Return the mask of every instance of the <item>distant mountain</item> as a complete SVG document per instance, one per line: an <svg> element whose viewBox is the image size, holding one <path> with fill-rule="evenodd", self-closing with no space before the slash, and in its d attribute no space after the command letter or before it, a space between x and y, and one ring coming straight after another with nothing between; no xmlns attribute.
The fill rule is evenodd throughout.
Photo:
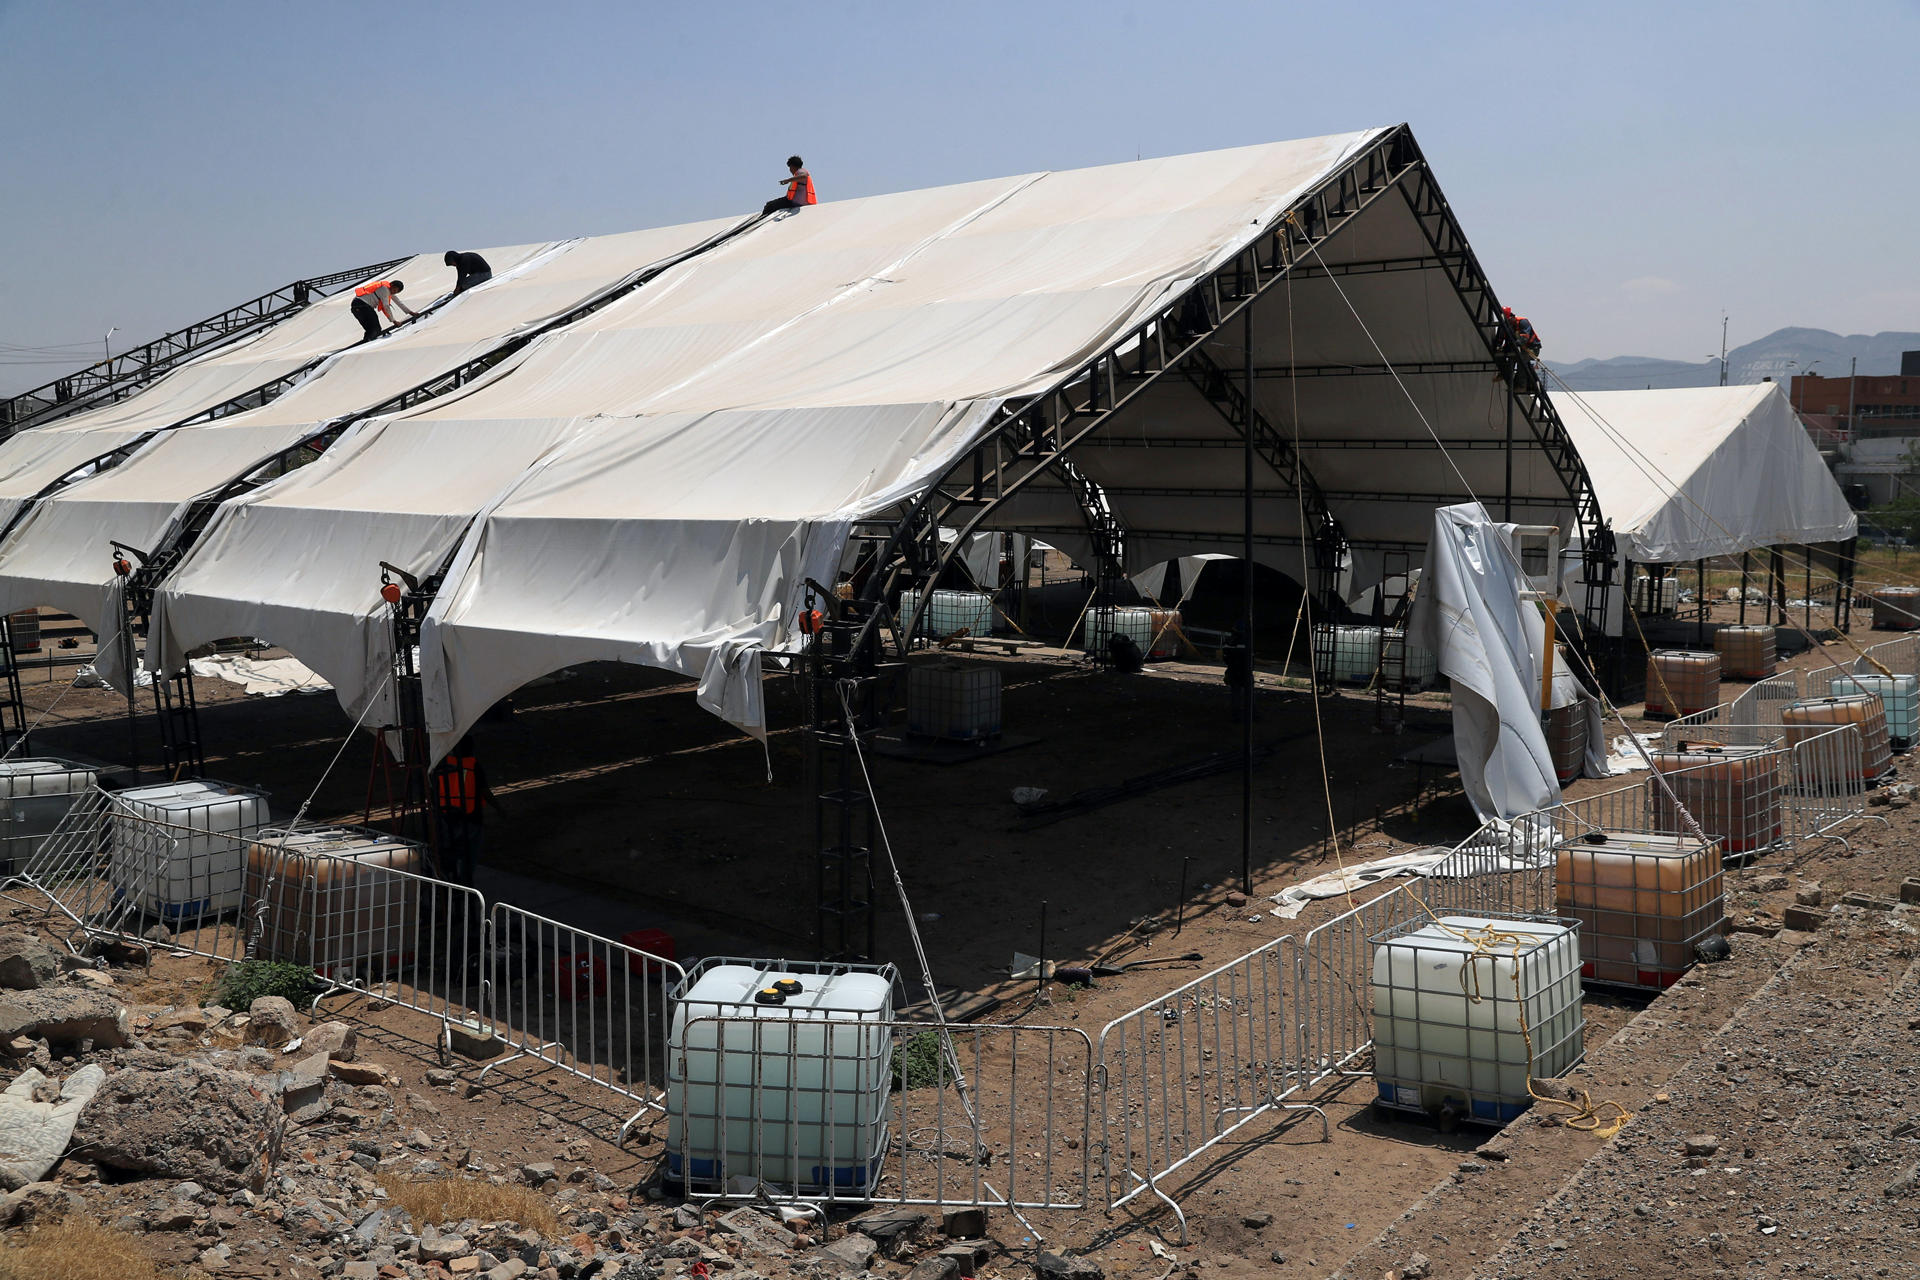
<svg viewBox="0 0 1920 1280"><path fill-rule="evenodd" d="M1920 333L1900 332L1844 336L1823 330L1789 327L1728 351L1729 382L1738 385L1758 382L1767 376L1785 384L1793 373L1803 373L1817 360L1816 374L1846 377L1850 360L1857 358L1860 375L1882 376L1899 374L1902 351L1920 350ZM1720 368L1717 359L1697 363L1629 356L1601 360L1591 359L1565 364L1548 362L1551 369L1573 389L1582 391L1717 386Z"/></svg>

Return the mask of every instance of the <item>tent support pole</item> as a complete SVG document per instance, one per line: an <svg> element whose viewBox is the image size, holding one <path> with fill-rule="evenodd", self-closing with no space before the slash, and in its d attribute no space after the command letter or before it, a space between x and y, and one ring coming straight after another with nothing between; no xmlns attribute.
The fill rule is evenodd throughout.
<svg viewBox="0 0 1920 1280"><path fill-rule="evenodd" d="M1243 314L1245 398L1249 420L1243 431L1243 534L1242 615L1247 657L1247 679L1241 691L1242 703L1242 892L1251 897L1253 849L1254 693L1254 470L1255 464L1254 433L1251 420L1254 404L1254 308L1248 306Z"/></svg>
<svg viewBox="0 0 1920 1280"><path fill-rule="evenodd" d="M1851 632L1851 613L1854 593L1855 561L1858 540L1857 535L1842 544L1840 561L1838 566L1834 618L1836 630L1846 633Z"/></svg>
<svg viewBox="0 0 1920 1280"><path fill-rule="evenodd" d="M1706 563L1703 559L1696 561L1697 600L1696 605L1696 648L1704 649L1706 642L1706 624L1707 614L1710 606L1706 568Z"/></svg>
<svg viewBox="0 0 1920 1280"><path fill-rule="evenodd" d="M1746 622L1746 594L1749 586L1750 566L1750 550L1743 549L1741 553L1740 568L1741 572L1740 585L1740 592L1738 604L1738 623L1744 626Z"/></svg>
<svg viewBox="0 0 1920 1280"><path fill-rule="evenodd" d="M1810 634L1812 630L1811 620L1812 606L1812 571L1811 546L1803 543L1800 548L1803 561L1804 604L1803 609L1804 629Z"/></svg>
<svg viewBox="0 0 1920 1280"><path fill-rule="evenodd" d="M1509 394L1503 397L1505 404L1505 440L1504 457L1505 471L1503 513L1502 521L1513 522L1513 498L1514 494L1513 475L1514 425L1513 421L1514 411L1513 395Z"/></svg>

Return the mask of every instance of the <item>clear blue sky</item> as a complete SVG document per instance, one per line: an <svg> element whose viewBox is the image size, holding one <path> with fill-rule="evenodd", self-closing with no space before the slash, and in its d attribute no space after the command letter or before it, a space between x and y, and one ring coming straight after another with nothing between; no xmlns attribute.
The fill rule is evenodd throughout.
<svg viewBox="0 0 1920 1280"><path fill-rule="evenodd" d="M142 340L295 278L409 253L602 233L747 211L769 197L789 151L805 153L824 199L1410 122L1504 300L1535 319L1553 359L1638 354L1697 360L1717 345L1723 307L1736 344L1790 323L1854 332L1920 328L1919 6L1914 3L1315 4L1241 3L600 3L92 3L86 0L0 0L0 387L18 389L64 369L20 365L20 347Z"/></svg>

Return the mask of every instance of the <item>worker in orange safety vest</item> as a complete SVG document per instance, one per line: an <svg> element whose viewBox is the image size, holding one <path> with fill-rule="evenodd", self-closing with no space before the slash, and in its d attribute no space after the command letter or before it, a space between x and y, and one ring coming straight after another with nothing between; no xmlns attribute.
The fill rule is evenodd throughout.
<svg viewBox="0 0 1920 1280"><path fill-rule="evenodd" d="M390 308L397 307L411 319L417 315L396 296L404 290L404 282L396 279L370 282L355 288L351 311L364 330L362 342L377 338L382 332L376 310L391 323L397 323Z"/></svg>
<svg viewBox="0 0 1920 1280"><path fill-rule="evenodd" d="M1505 317L1514 330L1520 349L1528 359L1539 359L1542 347L1541 340L1537 332L1526 317L1516 315L1509 306L1503 309Z"/></svg>
<svg viewBox="0 0 1920 1280"><path fill-rule="evenodd" d="M465 734L434 772L435 794L441 876L455 883L472 885L483 841L483 805L500 809L475 754L471 734Z"/></svg>
<svg viewBox="0 0 1920 1280"><path fill-rule="evenodd" d="M786 187L786 195L767 202L763 208L763 216L782 210L799 208L803 206L817 204L817 199L811 175L803 166L802 157L795 155L788 158L787 163L790 173L788 178L781 180L781 184Z"/></svg>

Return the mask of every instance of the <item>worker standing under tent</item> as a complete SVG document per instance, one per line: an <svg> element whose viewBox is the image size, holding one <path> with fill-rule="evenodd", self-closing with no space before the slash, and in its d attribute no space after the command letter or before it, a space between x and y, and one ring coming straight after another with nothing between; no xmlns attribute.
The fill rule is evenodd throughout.
<svg viewBox="0 0 1920 1280"><path fill-rule="evenodd" d="M783 210L794 209L818 203L811 175L803 166L802 157L795 155L788 158L789 177L780 181L787 189L785 196L767 202L763 208L763 216Z"/></svg>
<svg viewBox="0 0 1920 1280"><path fill-rule="evenodd" d="M364 331L362 342L377 338L382 332L376 310L390 322L396 324L391 308L396 306L411 319L418 315L396 297L404 288L404 282L396 279L376 281L356 287L351 309L352 313L362 326Z"/></svg>
<svg viewBox="0 0 1920 1280"><path fill-rule="evenodd" d="M486 282L492 278L491 266L478 252L465 252L448 250L444 258L445 265L454 268L457 274L454 294L458 295L466 290Z"/></svg>
<svg viewBox="0 0 1920 1280"><path fill-rule="evenodd" d="M451 883L473 885L484 836L483 805L500 809L477 759L471 734L465 734L435 770L435 799L439 842L440 876Z"/></svg>

